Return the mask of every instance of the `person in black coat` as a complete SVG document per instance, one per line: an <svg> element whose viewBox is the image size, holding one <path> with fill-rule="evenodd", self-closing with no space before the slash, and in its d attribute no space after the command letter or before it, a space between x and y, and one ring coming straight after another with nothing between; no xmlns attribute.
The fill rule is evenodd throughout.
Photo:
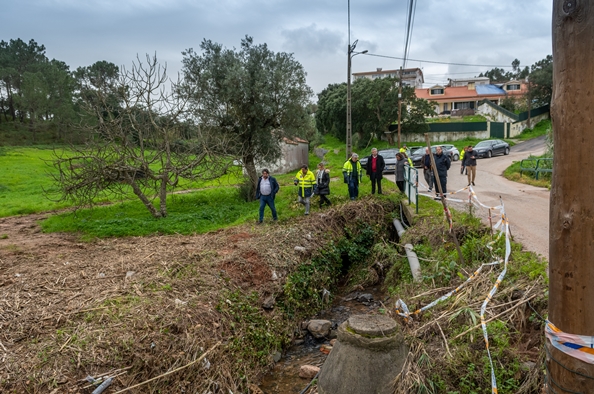
<svg viewBox="0 0 594 394"><path fill-rule="evenodd" d="M436 146L436 152L434 158L437 175L438 175L443 195L447 194L447 172L449 169L451 164L450 160L449 155L444 154L441 146ZM437 179L434 179L436 196L439 196L439 190L437 182Z"/></svg>
<svg viewBox="0 0 594 394"><path fill-rule="evenodd" d="M378 194L382 194L381 181L383 177L383 172L385 168L385 163L384 159L378 152L376 148L372 148L371 155L367 157L366 174L370 177L371 183L371 193L375 195L376 185L377 183L377 188Z"/></svg>
<svg viewBox="0 0 594 394"><path fill-rule="evenodd" d="M330 201L327 197L330 193L330 179L329 170L325 168L323 163L318 163L318 169L316 175L316 185L315 194L318 194L320 196L319 207L322 208L324 204L328 206L332 205Z"/></svg>

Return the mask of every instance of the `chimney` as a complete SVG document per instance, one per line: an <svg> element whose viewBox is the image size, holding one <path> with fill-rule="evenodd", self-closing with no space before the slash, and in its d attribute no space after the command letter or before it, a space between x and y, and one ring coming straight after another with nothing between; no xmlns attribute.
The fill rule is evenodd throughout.
<svg viewBox="0 0 594 394"><path fill-rule="evenodd" d="M382 70L382 68L376 68L377 72L381 72Z"/></svg>

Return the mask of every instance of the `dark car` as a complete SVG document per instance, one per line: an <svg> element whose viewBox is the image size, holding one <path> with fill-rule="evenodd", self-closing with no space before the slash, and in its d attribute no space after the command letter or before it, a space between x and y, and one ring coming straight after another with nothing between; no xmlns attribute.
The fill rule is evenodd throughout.
<svg viewBox="0 0 594 394"><path fill-rule="evenodd" d="M444 153L450 156L451 161L458 161L460 156L458 149L453 145L449 144L443 144L439 146L441 146Z"/></svg>
<svg viewBox="0 0 594 394"><path fill-rule="evenodd" d="M485 157L489 158L494 155L501 154L508 155L510 151L510 147L508 143L502 140L486 140L478 143L473 148L477 153L479 157Z"/></svg>
<svg viewBox="0 0 594 394"><path fill-rule="evenodd" d="M378 155L381 155L384 159L385 163L385 167L383 172L394 172L395 169L396 157L395 157L399 150L395 148L391 149L378 150ZM361 157L360 162L363 169L366 169L367 167L368 156L366 156L362 158Z"/></svg>
<svg viewBox="0 0 594 394"><path fill-rule="evenodd" d="M450 144L444 144L432 146L432 153L436 153L436 146L441 146L444 153L449 155L451 161L455 161L459 160L459 152L457 148ZM423 167L422 161L425 154L425 147L416 150L411 153L411 159L413 162L413 166L418 168Z"/></svg>

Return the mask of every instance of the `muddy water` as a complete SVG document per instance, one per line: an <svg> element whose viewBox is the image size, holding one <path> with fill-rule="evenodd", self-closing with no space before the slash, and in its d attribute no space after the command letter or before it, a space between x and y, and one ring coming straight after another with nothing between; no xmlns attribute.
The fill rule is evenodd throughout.
<svg viewBox="0 0 594 394"><path fill-rule="evenodd" d="M330 338L317 340L304 330L301 338L297 338L271 372L264 377L259 387L266 394L285 394L300 393L310 383L309 379L299 378L299 370L302 365L322 366L327 356L320 349L322 345L329 345ZM335 297L331 307L310 318L313 319L324 319L333 322L333 334L339 325L352 315L369 313L383 307L381 302L385 303L387 297L377 288L362 290Z"/></svg>

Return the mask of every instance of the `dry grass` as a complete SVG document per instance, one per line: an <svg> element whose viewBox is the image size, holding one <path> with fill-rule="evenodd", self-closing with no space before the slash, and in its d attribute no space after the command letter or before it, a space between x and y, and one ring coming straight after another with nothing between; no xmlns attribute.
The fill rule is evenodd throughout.
<svg viewBox="0 0 594 394"><path fill-rule="evenodd" d="M298 264L305 264L334 235L360 220L387 226L394 203L388 200L377 200L369 198L286 223L257 226L245 225L202 235L137 237L99 240L91 243L80 243L73 236L40 234L33 221L31 234L19 244L17 234L9 234L11 248L4 247L0 264L0 391L9 393L90 392L94 389L85 379L88 375L97 378L115 377L110 393L165 375L129 392L133 393L228 392L248 392L248 388L272 363L272 347L267 354L255 355L260 349L244 349L254 353L254 357L241 359L237 349L250 344L243 339L253 333L248 320L250 310L225 297L230 294L254 297L252 305L269 326L263 331L280 340L265 342L271 346L279 346L289 340L296 324L276 308L270 312L258 307L267 296L281 294L284 280ZM201 361L195 363L204 352L218 342L222 342ZM295 252L294 246L306 247L305 253ZM180 371L164 375L181 367Z"/></svg>

